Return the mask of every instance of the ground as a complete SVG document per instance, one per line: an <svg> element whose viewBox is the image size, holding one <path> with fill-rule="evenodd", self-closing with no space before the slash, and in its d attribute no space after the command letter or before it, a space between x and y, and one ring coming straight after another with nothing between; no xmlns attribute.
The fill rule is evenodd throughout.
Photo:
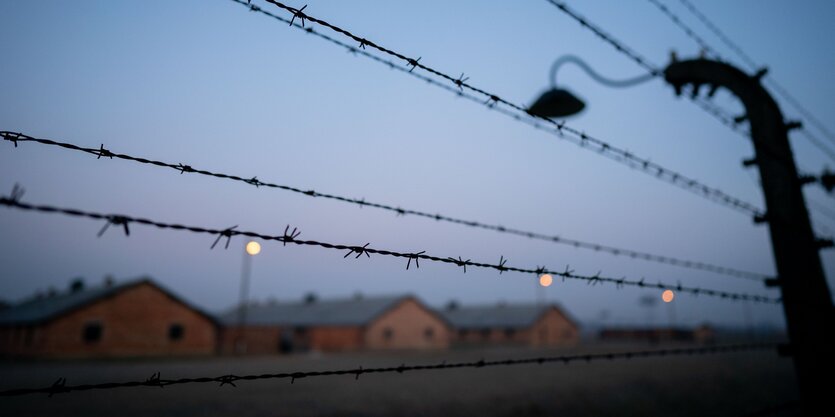
<svg viewBox="0 0 835 417"><path fill-rule="evenodd" d="M171 386L165 388L137 387L58 394L50 398L42 394L19 397L0 397L0 416L418 416L585 416L589 415L624 416L745 416L798 398L791 361L771 352L744 352L697 356L647 358L585 363L532 365L363 375L356 381L353 376L335 376L300 379L291 384L289 380L239 381L236 388L212 383ZM253 374L275 372L415 364L562 354L579 350L614 351L646 346L594 346L568 350L541 350L502 348L423 352L358 353L234 358L148 359L84 361L0 361L0 390L18 387L38 387L52 384L59 377L66 377L68 385L145 379L158 370L165 378ZM775 415L797 415L795 410Z"/></svg>

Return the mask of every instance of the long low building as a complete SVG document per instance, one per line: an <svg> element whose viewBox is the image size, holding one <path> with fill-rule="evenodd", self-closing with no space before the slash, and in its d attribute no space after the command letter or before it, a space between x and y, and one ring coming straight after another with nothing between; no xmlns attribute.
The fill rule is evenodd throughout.
<svg viewBox="0 0 835 417"><path fill-rule="evenodd" d="M296 302L262 302L236 308L216 316L208 314L148 278L141 278L117 283L107 278L101 285L88 287L78 278L65 292L49 291L0 309L0 356L57 357L101 357L206 355L219 352L242 354L274 354L312 351L333 352L338 351L412 349L441 349L454 345L484 345L507 344L538 346L572 345L579 340L577 323L556 305L506 304L462 307L454 304L444 309L432 309L412 295L366 297L359 295L339 299L319 300L312 295Z"/></svg>
<svg viewBox="0 0 835 417"><path fill-rule="evenodd" d="M580 336L578 323L558 306L553 304L500 304L475 306L461 306L453 302L439 312L455 330L454 341L457 345L498 344L538 346L564 346L578 343Z"/></svg>
<svg viewBox="0 0 835 417"><path fill-rule="evenodd" d="M116 284L109 278L100 286L86 287L81 279L74 280L67 291L40 294L22 302L0 310L0 355L38 357L96 357L119 356L206 355L216 352L217 324L214 317L193 306L148 278L141 278Z"/></svg>
<svg viewBox="0 0 835 417"><path fill-rule="evenodd" d="M694 328L674 327L615 327L602 329L599 333L599 340L604 341L631 342L643 342L652 344L676 342L693 342L703 344L709 344L714 342L715 338L715 330L710 326L705 324Z"/></svg>
<svg viewBox="0 0 835 417"><path fill-rule="evenodd" d="M345 351L367 349L436 349L449 347L451 334L449 326L439 314L426 306L414 296L404 295L388 297L371 297L357 296L343 299L319 300L312 296L297 302L271 302L248 305L243 311L240 306L220 316L223 326L221 349L224 353L251 354L264 354L309 351Z"/></svg>

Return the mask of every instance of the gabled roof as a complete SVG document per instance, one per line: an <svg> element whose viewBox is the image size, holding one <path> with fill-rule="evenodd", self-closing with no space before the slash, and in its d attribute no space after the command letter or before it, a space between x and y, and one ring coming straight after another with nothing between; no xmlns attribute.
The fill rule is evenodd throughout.
<svg viewBox="0 0 835 417"><path fill-rule="evenodd" d="M457 306L453 308L445 308L438 311L454 328L463 329L502 328L511 328L518 329L530 327L544 314L551 309L556 309L571 323L576 325L574 321L555 305L516 304L512 305L500 304L496 305L472 306Z"/></svg>
<svg viewBox="0 0 835 417"><path fill-rule="evenodd" d="M116 295L124 291L142 284L150 284L177 302L197 312L214 322L216 319L212 316L193 306L154 282L150 278L144 277L117 283L87 288L74 292L61 293L56 295L33 298L0 310L0 325L29 325L43 323L82 307Z"/></svg>
<svg viewBox="0 0 835 417"><path fill-rule="evenodd" d="M246 311L246 325L251 326L275 325L296 326L310 326L325 325L344 326L351 325L362 326L371 323L374 319L408 299L417 300L411 295L399 295L397 296L367 297L357 297L327 300L318 300L311 302L276 302L263 304L249 305ZM219 316L221 323L225 325L237 325L239 319L237 307Z"/></svg>

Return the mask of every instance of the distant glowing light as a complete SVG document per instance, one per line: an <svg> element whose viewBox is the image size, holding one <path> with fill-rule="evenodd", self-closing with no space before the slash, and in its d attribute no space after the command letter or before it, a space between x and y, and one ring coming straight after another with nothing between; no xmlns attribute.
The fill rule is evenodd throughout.
<svg viewBox="0 0 835 417"><path fill-rule="evenodd" d="M662 299L665 303L669 303L672 302L675 296L674 292L671 290L665 290L662 294Z"/></svg>
<svg viewBox="0 0 835 417"><path fill-rule="evenodd" d="M253 256L259 254L261 250L261 245L257 242L253 241L249 241L246 245L245 249L248 254Z"/></svg>
<svg viewBox="0 0 835 417"><path fill-rule="evenodd" d="M553 282L553 277L549 274L544 274L540 276L539 280L539 284L543 287L549 287Z"/></svg>

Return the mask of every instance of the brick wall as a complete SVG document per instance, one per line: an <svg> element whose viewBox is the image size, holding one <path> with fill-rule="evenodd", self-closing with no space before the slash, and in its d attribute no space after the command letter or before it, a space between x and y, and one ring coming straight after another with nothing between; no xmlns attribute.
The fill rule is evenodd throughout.
<svg viewBox="0 0 835 417"><path fill-rule="evenodd" d="M280 348L280 328L276 326L245 326L242 328L238 326L231 326L224 328L221 332L220 351L224 354L251 354L255 355L274 354L279 352Z"/></svg>
<svg viewBox="0 0 835 417"><path fill-rule="evenodd" d="M579 342L579 329L566 317L557 308L550 308L535 322L534 326L526 331L527 335L532 346L551 346L574 345Z"/></svg>
<svg viewBox="0 0 835 417"><path fill-rule="evenodd" d="M258 355L313 351L321 351L328 352L357 350L362 348L362 328L358 326L348 326L284 327L276 325L270 326L246 326L242 329L237 326L231 326L223 329L220 346L222 354L251 354Z"/></svg>
<svg viewBox="0 0 835 417"><path fill-rule="evenodd" d="M211 354L215 352L217 333L214 323L206 317L173 299L153 285L145 282L121 291L114 295L68 313L43 325L15 330L17 337L13 343L2 342L8 331L0 333L0 343L4 344L3 349L7 354L52 357L89 357ZM84 336L85 327L94 324L100 325L100 338L96 341L85 341ZM169 335L171 325L179 325L182 330L180 338L174 340Z"/></svg>
<svg viewBox="0 0 835 417"><path fill-rule="evenodd" d="M451 334L446 324L435 313L431 312L413 299L407 299L402 302L376 319L365 329L364 340L365 346L370 349L430 349L445 348L449 346Z"/></svg>
<svg viewBox="0 0 835 417"><path fill-rule="evenodd" d="M310 329L310 337L309 341L311 349L321 351L343 351L358 350L363 347L363 329L358 326L322 326Z"/></svg>
<svg viewBox="0 0 835 417"><path fill-rule="evenodd" d="M556 308L549 308L534 324L526 328L508 328L504 327L461 329L455 330L452 334L455 344L466 345L476 345L480 344L495 345L561 346L570 346L579 343L579 330L572 321Z"/></svg>

